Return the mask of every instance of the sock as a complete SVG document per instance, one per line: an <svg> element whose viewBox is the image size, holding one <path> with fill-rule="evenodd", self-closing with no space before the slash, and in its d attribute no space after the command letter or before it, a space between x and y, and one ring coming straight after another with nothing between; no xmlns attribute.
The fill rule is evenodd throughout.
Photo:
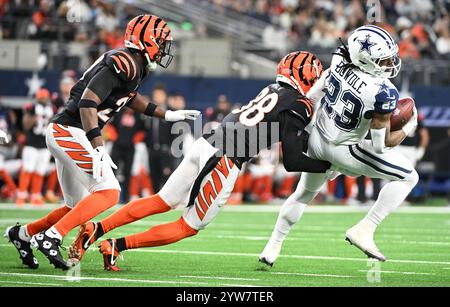
<svg viewBox="0 0 450 307"><path fill-rule="evenodd" d="M153 184L150 175L143 170L142 170L140 174L140 178L141 184L140 184L142 189L145 190L149 191L150 195L156 194L153 188Z"/></svg>
<svg viewBox="0 0 450 307"><path fill-rule="evenodd" d="M68 208L70 207L64 206L54 210L44 217L40 219L28 224L22 227L26 227L27 233L31 236L32 236L40 232L48 229L56 223L72 209Z"/></svg>
<svg viewBox="0 0 450 307"><path fill-rule="evenodd" d="M129 193L130 197L134 196L138 196L139 194L138 177L139 176L133 176L130 178L129 187Z"/></svg>
<svg viewBox="0 0 450 307"><path fill-rule="evenodd" d="M97 191L87 196L83 199L66 215L54 225L55 228L61 235L63 237L74 228L90 220L104 211L114 206L118 202L120 193L119 190L111 189L103 190Z"/></svg>
<svg viewBox="0 0 450 307"><path fill-rule="evenodd" d="M3 179L3 180L8 187L9 189L13 191L17 189L17 187L14 181L9 174L6 169L4 169L0 171L0 175Z"/></svg>
<svg viewBox="0 0 450 307"><path fill-rule="evenodd" d="M274 229L270 241L277 243L282 243L292 227L301 217L307 204L301 203L297 201L292 197L289 197L282 206Z"/></svg>
<svg viewBox="0 0 450 307"><path fill-rule="evenodd" d="M57 239L61 241L63 237L63 235L54 227L56 226L52 226L52 227L45 231L45 235L46 235L51 238Z"/></svg>
<svg viewBox="0 0 450 307"><path fill-rule="evenodd" d="M105 233L110 231L115 228L124 225L151 215L162 213L169 211L172 208L157 194L144 198L139 199L132 201L105 219L100 222Z"/></svg>
<svg viewBox="0 0 450 307"><path fill-rule="evenodd" d="M125 237L126 249L131 249L145 247L152 247L165 245L173 243L185 238L192 236L198 233L198 231L188 226L182 217L178 221L170 223L155 226L144 232L138 234L132 235Z"/></svg>
<svg viewBox="0 0 450 307"><path fill-rule="evenodd" d="M37 173L33 173L31 181L31 193L36 195L40 195L42 191L44 177L41 175Z"/></svg>
<svg viewBox="0 0 450 307"><path fill-rule="evenodd" d="M25 226L20 227L18 235L20 239L25 241L28 242L31 240L31 237L27 230L26 224Z"/></svg>
<svg viewBox="0 0 450 307"><path fill-rule="evenodd" d="M406 180L402 181L393 181L388 183L382 188L380 192L377 200L364 219L368 223L373 225L371 226L376 228L393 210L394 210L403 202L416 184L418 180L418 173L414 171Z"/></svg>
<svg viewBox="0 0 450 307"><path fill-rule="evenodd" d="M22 170L19 177L19 191L22 195L26 194L31 180L31 177L32 173L28 172Z"/></svg>
<svg viewBox="0 0 450 307"><path fill-rule="evenodd" d="M47 191L51 191L54 192L56 188L56 186L58 182L57 173L56 169L54 169L49 175L47 179L46 188Z"/></svg>

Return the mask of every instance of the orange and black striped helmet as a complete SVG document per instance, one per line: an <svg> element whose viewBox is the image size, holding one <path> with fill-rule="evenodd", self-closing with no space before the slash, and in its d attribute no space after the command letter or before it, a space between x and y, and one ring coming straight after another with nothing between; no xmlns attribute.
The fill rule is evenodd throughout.
<svg viewBox="0 0 450 307"><path fill-rule="evenodd" d="M303 95L306 95L315 82L321 75L323 70L323 66L319 59L309 52L303 51L298 51L287 54L278 64L277 75L276 81L286 83L290 85Z"/></svg>
<svg viewBox="0 0 450 307"><path fill-rule="evenodd" d="M171 30L166 22L160 17L153 15L146 14L137 16L130 21L127 26L124 39L126 48L136 49L142 52L147 60L148 64L153 71L156 67L155 62L166 69L169 66L173 58L173 54L171 52L172 43L173 39L171 35Z"/></svg>

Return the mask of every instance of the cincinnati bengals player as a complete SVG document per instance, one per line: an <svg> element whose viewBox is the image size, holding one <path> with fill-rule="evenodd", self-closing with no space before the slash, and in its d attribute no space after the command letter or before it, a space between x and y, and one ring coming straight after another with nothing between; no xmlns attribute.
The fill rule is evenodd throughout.
<svg viewBox="0 0 450 307"><path fill-rule="evenodd" d="M70 249L70 256L80 260L88 247L99 237L115 228L148 216L168 211L180 205L186 206L183 216L178 221L153 227L145 232L118 239L109 239L99 243L100 251L104 257L105 270L117 270L116 257L122 250L144 247L150 247L169 244L194 235L207 226L220 211L232 191L242 165L270 145L282 141L283 163L288 171L326 172L331 163L312 159L303 153L305 137L303 131L310 121L313 114L313 107L305 95L322 73L322 64L312 53L299 51L289 54L280 61L278 68L277 82L266 87L247 105L228 114L218 128L198 139L158 194L133 201L109 217L98 223L89 222L80 227L79 234Z"/></svg>
<svg viewBox="0 0 450 307"><path fill-rule="evenodd" d="M30 248L30 243L45 255L56 268L68 269L69 265L63 258L59 249L62 238L72 229L84 223L117 203L119 198L120 187L112 169L116 166L104 148L101 132L102 127L117 113L126 107L149 116L155 116L170 121L193 119L201 113L197 111L166 111L151 103L136 91L144 79L159 65L166 69L173 57L171 51L172 39L170 27L163 19L153 15L140 15L131 20L127 26L125 36L125 48L111 50L102 55L84 74L71 90L69 100L64 110L54 117L46 132L47 145L56 161L57 172L64 196L65 206L55 210L44 218L24 226L18 225L8 228L7 235L18 250L23 263L32 268L37 268L37 261Z"/></svg>

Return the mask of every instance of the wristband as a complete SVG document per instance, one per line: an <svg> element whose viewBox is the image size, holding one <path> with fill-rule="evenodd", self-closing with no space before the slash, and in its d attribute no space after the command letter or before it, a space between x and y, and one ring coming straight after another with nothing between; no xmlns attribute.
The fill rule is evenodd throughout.
<svg viewBox="0 0 450 307"><path fill-rule="evenodd" d="M97 109L98 106L96 102L92 100L88 99L81 99L78 104L79 107L82 108L93 108Z"/></svg>
<svg viewBox="0 0 450 307"><path fill-rule="evenodd" d="M149 116L153 116L154 113L157 107L156 105L152 103L148 103L148 104L144 112L145 115Z"/></svg>
<svg viewBox="0 0 450 307"><path fill-rule="evenodd" d="M101 136L101 132L99 127L96 127L92 129L86 133L86 136L89 141L91 141L95 138Z"/></svg>

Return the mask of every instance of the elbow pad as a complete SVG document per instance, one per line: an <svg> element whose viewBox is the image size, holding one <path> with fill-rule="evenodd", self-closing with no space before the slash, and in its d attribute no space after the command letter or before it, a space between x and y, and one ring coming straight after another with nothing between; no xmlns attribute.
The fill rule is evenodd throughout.
<svg viewBox="0 0 450 307"><path fill-rule="evenodd" d="M371 129L372 145L376 152L379 153L383 153L386 146L385 147L386 128L381 128L383 129Z"/></svg>

